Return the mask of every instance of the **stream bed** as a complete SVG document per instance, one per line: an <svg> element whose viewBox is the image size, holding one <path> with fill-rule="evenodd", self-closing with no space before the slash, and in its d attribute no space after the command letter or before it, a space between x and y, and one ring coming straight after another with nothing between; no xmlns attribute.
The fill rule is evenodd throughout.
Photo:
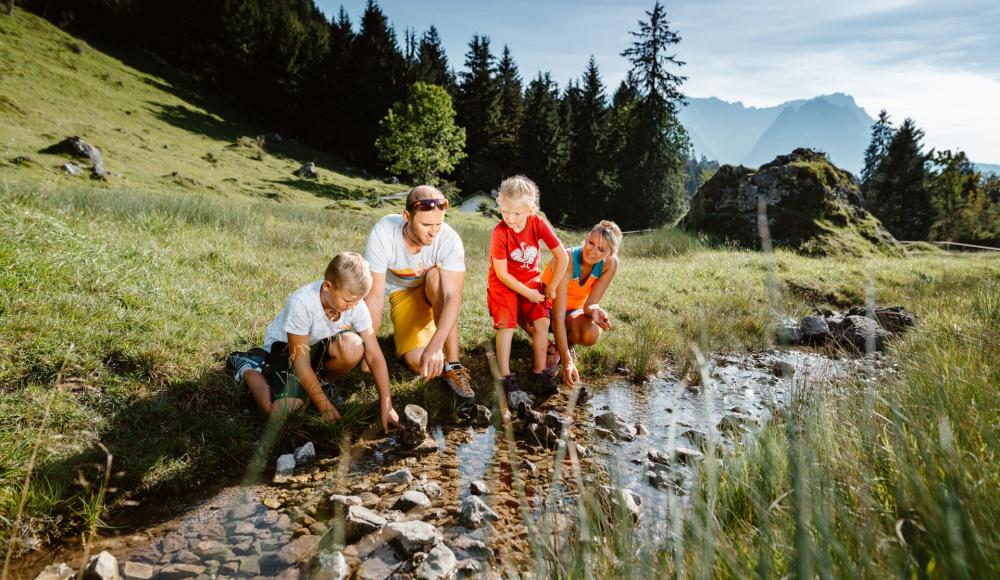
<svg viewBox="0 0 1000 580"><path fill-rule="evenodd" d="M428 427L432 448L417 454L392 436L357 443L339 457L317 457L284 482L231 487L193 506L179 517L144 530L99 541L89 553L105 550L116 557L123 578L322 578L455 577L498 578L527 571L540 544L557 546L571 531L581 487L622 490L642 532L655 540L679 528L694 479L694 470L707 452L722 457L770 419L772 412L815 389L835 390L854 376L865 376L864 359L834 359L811 351L771 350L760 353L717 354L710 358L704 370L708 380L694 386L664 374L638 386L622 379L586 388L589 394L568 411L567 392L533 405L549 424L569 429L560 441L529 445L530 437L511 437L496 408L492 422ZM83 553L60 558L78 570L83 560ZM61 578L50 565L51 578Z"/></svg>

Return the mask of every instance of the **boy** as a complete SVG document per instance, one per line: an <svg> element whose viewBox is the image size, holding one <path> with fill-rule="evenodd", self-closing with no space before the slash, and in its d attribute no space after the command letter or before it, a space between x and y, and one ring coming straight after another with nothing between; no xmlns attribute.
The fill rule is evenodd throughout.
<svg viewBox="0 0 1000 580"><path fill-rule="evenodd" d="M342 251L326 267L324 278L303 286L290 295L282 310L266 329L263 347L246 353L234 351L227 360L227 366L235 372L234 380L245 382L261 410L270 417L286 415L301 408L308 398L324 420L332 421L340 418L340 414L326 393L333 391L332 381L344 375L357 365L363 357L372 372L379 397L382 428L387 433L390 425L398 425L398 415L392 406L387 366L373 330L370 314L363 300L372 283L367 263L358 253Z"/></svg>

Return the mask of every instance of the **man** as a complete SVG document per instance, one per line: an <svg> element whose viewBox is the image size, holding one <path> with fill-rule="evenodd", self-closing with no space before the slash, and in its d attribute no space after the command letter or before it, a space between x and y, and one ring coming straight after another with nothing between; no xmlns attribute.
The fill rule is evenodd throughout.
<svg viewBox="0 0 1000 580"><path fill-rule="evenodd" d="M389 296L396 352L412 370L427 380L440 376L463 404L475 401L468 372L459 362L458 321L465 273L464 247L457 233L443 221L449 204L443 194L433 186L421 185L408 192L404 213L387 215L374 226L367 240L365 254L372 276L372 288L365 299L376 331L380 328L385 296Z"/></svg>

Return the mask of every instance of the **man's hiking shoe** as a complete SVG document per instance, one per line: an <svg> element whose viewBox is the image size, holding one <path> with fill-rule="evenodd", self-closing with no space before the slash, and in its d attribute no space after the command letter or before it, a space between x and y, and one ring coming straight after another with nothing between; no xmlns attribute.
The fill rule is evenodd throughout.
<svg viewBox="0 0 1000 580"><path fill-rule="evenodd" d="M251 370L259 372L263 372L265 361L263 356L259 354L239 351L234 351L226 358L226 369L233 373L233 378L236 383L241 383L244 375L246 371Z"/></svg>
<svg viewBox="0 0 1000 580"><path fill-rule="evenodd" d="M442 379L460 401L464 403L474 401L475 399L475 394L470 385L471 378L468 370L461 365L457 364L451 366L442 373Z"/></svg>
<svg viewBox="0 0 1000 580"><path fill-rule="evenodd" d="M550 396L560 393L559 380L558 376L550 373L546 370L541 372L531 372L531 383L536 392L544 396Z"/></svg>
<svg viewBox="0 0 1000 580"><path fill-rule="evenodd" d="M338 413L344 413L346 402L343 396L335 383L329 382L322 385L322 389L324 393L333 406L337 409Z"/></svg>

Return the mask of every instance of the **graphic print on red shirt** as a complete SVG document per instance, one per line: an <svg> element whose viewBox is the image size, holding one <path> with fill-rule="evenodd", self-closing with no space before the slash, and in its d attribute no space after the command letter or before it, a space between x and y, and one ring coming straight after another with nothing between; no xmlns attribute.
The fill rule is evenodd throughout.
<svg viewBox="0 0 1000 580"><path fill-rule="evenodd" d="M543 241L550 250L561 245L551 226L543 219L533 214L528 216L524 229L518 234L502 220L495 228L491 237L489 277L490 284L502 284L494 272L492 259L507 259L507 269L512 276L524 284L539 277L541 253L539 249L539 241Z"/></svg>

